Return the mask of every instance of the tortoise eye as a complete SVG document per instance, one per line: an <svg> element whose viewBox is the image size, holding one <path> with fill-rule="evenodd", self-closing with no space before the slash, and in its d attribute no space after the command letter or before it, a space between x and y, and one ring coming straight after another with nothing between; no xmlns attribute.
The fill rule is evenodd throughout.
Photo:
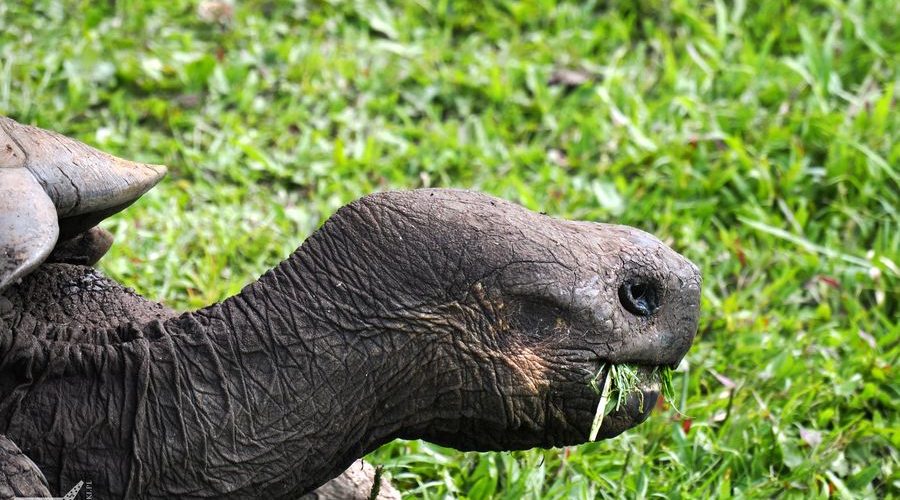
<svg viewBox="0 0 900 500"><path fill-rule="evenodd" d="M623 307L632 314L642 317L648 317L654 314L659 308L659 293L658 288L655 284L645 281L636 281L624 283L619 287L618 292L619 299Z"/></svg>

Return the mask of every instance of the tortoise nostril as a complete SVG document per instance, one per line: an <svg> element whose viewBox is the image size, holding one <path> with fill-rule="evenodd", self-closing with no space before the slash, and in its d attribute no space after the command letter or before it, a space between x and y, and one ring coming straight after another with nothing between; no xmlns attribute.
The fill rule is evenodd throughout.
<svg viewBox="0 0 900 500"><path fill-rule="evenodd" d="M653 284L645 282L628 282L622 284L618 290L619 299L623 307L629 312L637 316L648 317L655 313L659 307L659 294L656 287Z"/></svg>

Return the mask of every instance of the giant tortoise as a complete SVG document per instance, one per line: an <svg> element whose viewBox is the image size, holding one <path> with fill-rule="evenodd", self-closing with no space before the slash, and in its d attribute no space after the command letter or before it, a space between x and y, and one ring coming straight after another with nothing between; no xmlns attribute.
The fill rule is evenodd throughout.
<svg viewBox="0 0 900 500"><path fill-rule="evenodd" d="M54 493L89 479L96 497L237 497L296 498L337 476L361 456L395 438L422 439L463 450L506 450L573 445L587 441L601 395L591 386L601 365L637 364L646 376L656 367L677 365L689 348L697 328L701 279L697 267L649 234L630 227L556 219L477 192L440 189L387 192L366 196L338 210L290 256L232 298L196 311L178 312L146 299L89 267L108 247L110 238L94 225L133 201L162 177L164 168L123 161L56 134L0 118L0 369L0 475L0 490L22 494L45 491L42 476ZM651 376L641 392L607 415L599 429L599 438L613 437L645 420L660 388Z"/></svg>

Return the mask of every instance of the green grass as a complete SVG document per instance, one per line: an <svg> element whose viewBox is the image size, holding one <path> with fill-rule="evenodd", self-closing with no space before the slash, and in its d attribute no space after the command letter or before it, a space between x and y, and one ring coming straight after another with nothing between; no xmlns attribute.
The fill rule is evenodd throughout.
<svg viewBox="0 0 900 500"><path fill-rule="evenodd" d="M479 189L560 217L621 222L653 232L702 267L705 276L699 337L687 358L689 371L676 385L684 418L664 407L642 426L616 439L560 450L484 454L462 453L418 442L392 442L370 456L412 497L522 498L669 497L900 497L900 310L900 167L900 63L900 4L894 0L557 2L552 0L481 2L241 1L225 26L200 20L193 1L150 0L109 2L47 1L0 2L0 113L71 135L115 154L171 165L170 178L127 212L105 224L117 234L117 245L101 265L106 272L152 297L186 309L222 299L282 259L339 206L371 191L424 186L453 186ZM571 89L547 83L560 67L585 72L585 83Z"/></svg>
<svg viewBox="0 0 900 500"><path fill-rule="evenodd" d="M605 416L620 409L630 395L634 394L639 400L639 409L644 410L645 404L652 405L655 401L645 401L642 386L651 384L654 380L659 383L660 395L667 404L673 404L675 396L672 382L673 376L671 367L656 367L650 373L650 379L642 379L639 366L627 364L603 364L590 382L591 386L600 397L589 435L589 441L595 441ZM602 387L599 382L602 375L603 379Z"/></svg>
<svg viewBox="0 0 900 500"><path fill-rule="evenodd" d="M613 411L619 410L631 394L636 394L640 399L640 405L643 409L644 401L641 386L651 384L655 381L659 383L659 394L665 403L675 406L675 395L673 382L674 370L668 367L655 367L649 375L649 379L645 378L639 373L640 367L636 365L626 364L603 364L589 383L597 394L602 395L595 419L596 429L592 427L591 436L597 435L595 431L600 428L597 422L601 407L604 411L601 413L606 416ZM615 399L609 399L608 395L615 395ZM599 382L603 376L602 386Z"/></svg>

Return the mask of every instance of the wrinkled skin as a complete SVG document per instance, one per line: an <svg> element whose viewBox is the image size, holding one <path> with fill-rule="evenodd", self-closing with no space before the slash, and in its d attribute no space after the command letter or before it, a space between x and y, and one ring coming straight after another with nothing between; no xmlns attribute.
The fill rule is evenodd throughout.
<svg viewBox="0 0 900 500"><path fill-rule="evenodd" d="M37 319L47 327L47 332L62 331L72 322L98 329L115 329L113 325L142 324L175 316L175 312L159 304L144 300L129 290L113 285L114 293L109 293L104 280L93 270L70 266L48 265L38 271L33 288L25 296L36 300L19 300L15 306L22 314L15 317ZM48 497L52 494L47 488L47 481L40 469L7 437L0 433L0 498L19 497ZM301 500L367 500L372 497L376 476L375 468L361 460L357 460L340 475L313 491L303 496ZM53 252L61 259L74 260L77 264L94 254L87 242L75 241L66 253L58 253L60 246ZM377 500L393 500L401 498L399 492L382 477L377 489ZM85 234L91 235L88 242L109 240L109 235L97 227ZM0 316L12 317L13 303L0 296ZM86 311L85 303L103 305L99 315ZM54 486L60 494L74 484L65 483ZM45 297L46 302L39 301L38 297Z"/></svg>
<svg viewBox="0 0 900 500"><path fill-rule="evenodd" d="M4 293L0 306L0 429L43 469L53 491L89 478L99 499L117 496L267 497L292 498L309 491L346 469L355 459L395 438L419 438L465 450L506 450L579 444L586 440L599 397L588 383L603 363L635 363L648 366L677 364L692 343L699 311L700 276L696 267L648 234L626 227L557 220L478 193L438 189L370 195L340 210L292 256L231 299L205 309L179 315L148 302L87 267L47 264ZM636 398L604 420L600 437L613 437L647 418Z"/></svg>

